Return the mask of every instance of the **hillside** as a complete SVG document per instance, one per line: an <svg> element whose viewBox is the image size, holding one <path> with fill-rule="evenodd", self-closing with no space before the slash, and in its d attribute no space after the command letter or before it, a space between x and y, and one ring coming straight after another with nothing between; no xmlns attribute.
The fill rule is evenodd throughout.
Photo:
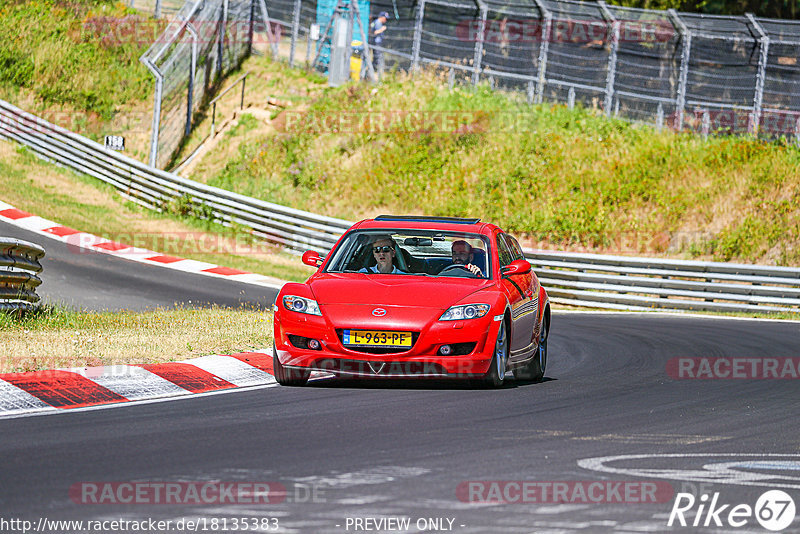
<svg viewBox="0 0 800 534"><path fill-rule="evenodd" d="M531 247L794 265L800 264L800 150L788 143L768 143L748 138L720 137L701 138L605 118L598 111L547 104L533 107L487 87L448 90L446 81L430 73L413 79L397 74L380 85L351 85L321 90L310 104L273 113L272 128L256 127L269 119L245 114L230 134L197 164L191 178L255 197L329 215L353 219L389 212L482 217L521 235ZM272 66L286 77L298 78L283 66Z"/></svg>
<svg viewBox="0 0 800 534"><path fill-rule="evenodd" d="M696 137L608 119L593 109L568 109L562 105L529 106L513 95L492 91L486 86L448 90L446 80L430 72L413 79L397 73L380 85L353 84L328 89L321 77L255 56L242 66L251 73L246 97L247 109L230 122L231 102L225 101L218 113L225 118L219 134L184 172L188 177L252 196L306 210L354 220L384 212L479 216L510 229L530 247L792 265L800 265L800 151L789 143L766 143L748 138ZM4 4L0 11L0 96L52 120L93 138L103 133L125 133L132 144L129 154L142 159L150 129L123 124L124 132L109 130L127 112L149 117L152 82L138 59L147 43L124 39L108 42L91 33L92 21L144 20L120 3L103 0L58 1L36 0ZM207 113L197 118L199 126L184 146L183 157L207 134L210 120ZM0 190L0 197L13 203L30 201L8 181ZM95 182L83 178L77 189ZM31 211L49 208L34 202Z"/></svg>
<svg viewBox="0 0 800 534"><path fill-rule="evenodd" d="M153 78L139 58L163 29L165 21L156 21L118 1L104 0L14 0L0 2L0 97L49 121L92 138L102 140L103 135L126 134L129 152L140 159L145 158L152 112Z"/></svg>

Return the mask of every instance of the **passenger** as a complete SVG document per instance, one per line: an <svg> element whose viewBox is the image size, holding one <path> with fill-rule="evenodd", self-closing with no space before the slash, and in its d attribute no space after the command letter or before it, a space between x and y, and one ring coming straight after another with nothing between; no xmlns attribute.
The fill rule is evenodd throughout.
<svg viewBox="0 0 800 534"><path fill-rule="evenodd" d="M473 264L474 258L473 248L467 241L461 240L457 240L452 243L451 254L453 264L462 265L476 276L483 277L482 271L478 266Z"/></svg>
<svg viewBox="0 0 800 534"><path fill-rule="evenodd" d="M396 253L394 240L389 235L380 235L375 238L371 245L373 255L377 264L368 268L363 268L358 272L372 273L395 274L407 274L399 269L393 264Z"/></svg>

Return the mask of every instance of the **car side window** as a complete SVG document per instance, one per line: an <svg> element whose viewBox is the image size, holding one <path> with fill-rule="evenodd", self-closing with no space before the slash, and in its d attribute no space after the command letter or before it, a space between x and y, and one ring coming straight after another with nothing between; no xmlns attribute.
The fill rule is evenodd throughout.
<svg viewBox="0 0 800 534"><path fill-rule="evenodd" d="M497 237L498 254L501 268L502 267L509 265L514 259L513 255L507 244L503 234L498 234Z"/></svg>
<svg viewBox="0 0 800 534"><path fill-rule="evenodd" d="M507 234L503 234L506 239L514 257L514 260L525 259L521 247L516 239L512 236Z"/></svg>

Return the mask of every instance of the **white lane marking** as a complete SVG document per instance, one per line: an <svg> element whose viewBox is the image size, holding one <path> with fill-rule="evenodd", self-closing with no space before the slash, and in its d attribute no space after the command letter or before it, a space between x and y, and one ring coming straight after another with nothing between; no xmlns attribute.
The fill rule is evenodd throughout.
<svg viewBox="0 0 800 534"><path fill-rule="evenodd" d="M629 435L619 434L601 434L603 435L577 436L570 437L570 439L580 441L611 441L623 443L641 443L679 445L688 445L733 439L729 437L719 436L687 435L661 434L633 434Z"/></svg>
<svg viewBox="0 0 800 534"><path fill-rule="evenodd" d="M263 286L272 287L277 289L281 289L284 282L277 279L268 277L254 273L244 273L246 274L231 275L226 278L240 282Z"/></svg>
<svg viewBox="0 0 800 534"><path fill-rule="evenodd" d="M137 400L176 395L184 395L191 392L147 370L140 367L125 365L115 365L102 367L74 368L68 370L81 375L114 392L130 400Z"/></svg>
<svg viewBox="0 0 800 534"><path fill-rule="evenodd" d="M355 486L381 484L388 483L400 478L418 477L429 473L430 469L418 467L390 466L383 466L359 471L336 474L304 477L292 479L293 481L320 487L341 489Z"/></svg>
<svg viewBox="0 0 800 534"><path fill-rule="evenodd" d="M25 217L14 220L7 220L12 224L19 226L25 229L39 233L43 233L43 229L54 227L52 222L37 216L32 216L30 217Z"/></svg>
<svg viewBox="0 0 800 534"><path fill-rule="evenodd" d="M710 468L712 464L705 464L701 466L690 466L685 469L667 468L613 467L608 463L636 460L675 459L688 459L747 458L762 461L766 458L771 459L800 459L800 453L664 453L660 454L647 454L610 456L580 459L577 464L585 469L618 475L624 475L684 481L745 486L755 486L777 488L800 489L800 477L729 469L731 465L739 462L725 462L720 469ZM778 480L787 480L792 483L776 482Z"/></svg>
<svg viewBox="0 0 800 534"><path fill-rule="evenodd" d="M213 268L219 266L210 263L187 259L183 259L179 261L167 264L163 264L177 270L188 272L197 272ZM214 273L202 273L209 275L214 275ZM157 263L155 262L147 262L150 263Z"/></svg>
<svg viewBox="0 0 800 534"><path fill-rule="evenodd" d="M52 411L37 413L18 414L4 415L0 416L0 420L21 418L24 417L43 416L69 414L110 409L116 409L142 405L185 400L190 400L201 397L253 391L261 389L280 387L277 383L268 384L238 388L232 388L199 393L190 393L186 395L166 397L108 404L102 405L68 409L55 409Z"/></svg>
<svg viewBox="0 0 800 534"><path fill-rule="evenodd" d="M132 247L123 242L124 248L117 250L109 250L96 246L113 241L84 232L61 236L44 230L52 228L63 227L63 225L34 215L17 219L0 216L0 221L32 231L42 236L62 242L73 248L75 253L102 253L150 265L155 265L166 268L208 276L236 281L252 285L280 289L286 281L251 273L245 273L237 275L230 275L204 271L222 266L204 262L180 258L177 262L163 263L146 259L155 256L163 256L164 254L138 247ZM0 205L0 211L7 209L18 209L3 201Z"/></svg>
<svg viewBox="0 0 800 534"><path fill-rule="evenodd" d="M275 382L274 376L264 371L230 356L212 355L178 362L193 365L233 384L237 386L248 386Z"/></svg>
<svg viewBox="0 0 800 534"><path fill-rule="evenodd" d="M0 413L8 412L12 412L19 415L35 410L58 410L36 397L10 383L0 380Z"/></svg>
<svg viewBox="0 0 800 534"><path fill-rule="evenodd" d="M724 316L709 314L688 313L661 311L644 312L626 311L622 311L562 310L551 306L551 313L555 315L567 315L574 314L578 315L582 314L587 315L619 315L649 317L663 317L690 318L749 321L759 321L775 323L783 322L788 323L800 324L800 320L788 319L755 318L728 316Z"/></svg>

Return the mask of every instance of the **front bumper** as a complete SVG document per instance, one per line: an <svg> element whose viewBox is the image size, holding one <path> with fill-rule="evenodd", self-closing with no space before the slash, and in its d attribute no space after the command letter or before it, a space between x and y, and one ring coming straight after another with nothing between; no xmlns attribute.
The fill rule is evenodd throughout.
<svg viewBox="0 0 800 534"><path fill-rule="evenodd" d="M275 314L274 325L274 345L278 359L283 366L328 372L343 376L395 378L466 378L482 376L486 373L492 360L494 343L500 323L490 314L482 318L464 321L437 321L419 331L411 350L382 354L363 352L343 345L335 327L323 317L306 315L279 309ZM460 343L474 343L474 349L467 354L445 356L437 353L443 344L454 345ZM291 335L320 341L319 351L298 347L289 339ZM382 329L396 331L411 330L407 325L385 325ZM360 325L348 325L349 328L365 328Z"/></svg>

